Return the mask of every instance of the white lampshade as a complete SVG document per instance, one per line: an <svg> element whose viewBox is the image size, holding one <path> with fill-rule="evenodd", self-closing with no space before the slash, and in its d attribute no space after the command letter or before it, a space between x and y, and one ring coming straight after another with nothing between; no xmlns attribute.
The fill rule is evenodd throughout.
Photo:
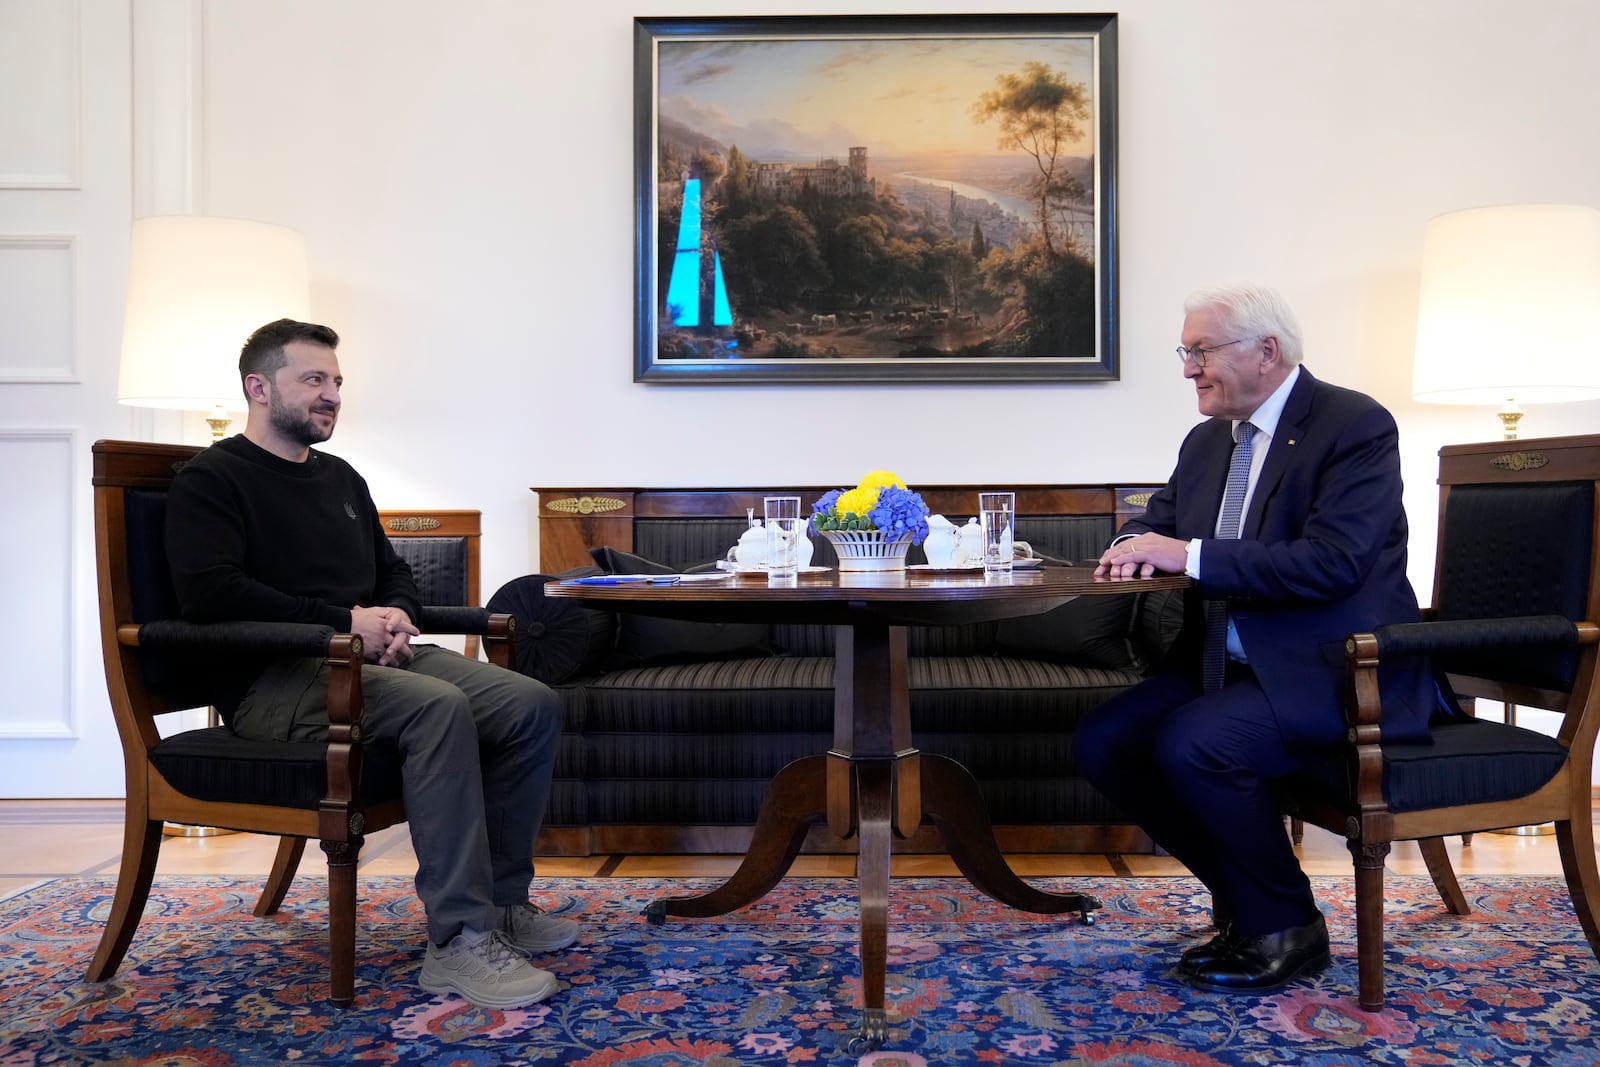
<svg viewBox="0 0 1600 1067"><path fill-rule="evenodd" d="M1541 403L1600 399L1600 210L1585 206L1517 205L1459 211L1433 218L1425 229L1412 395L1419 401L1462 404ZM1508 435L1514 435L1514 420L1508 423Z"/></svg>
<svg viewBox="0 0 1600 1067"><path fill-rule="evenodd" d="M310 288L304 235L285 227L248 220L197 216L154 216L134 221L117 399L129 405L184 410L246 410L238 369L238 356L243 343L256 328L281 318L308 319Z"/></svg>

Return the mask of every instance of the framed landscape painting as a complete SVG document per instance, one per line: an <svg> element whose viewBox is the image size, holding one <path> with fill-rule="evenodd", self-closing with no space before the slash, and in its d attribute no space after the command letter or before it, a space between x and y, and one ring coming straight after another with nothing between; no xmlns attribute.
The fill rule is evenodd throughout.
<svg viewBox="0 0 1600 1067"><path fill-rule="evenodd" d="M636 253L636 382L961 382L1092 381L1117 379L1116 142L1116 15L1046 15L819 16L646 18L635 19Z"/></svg>

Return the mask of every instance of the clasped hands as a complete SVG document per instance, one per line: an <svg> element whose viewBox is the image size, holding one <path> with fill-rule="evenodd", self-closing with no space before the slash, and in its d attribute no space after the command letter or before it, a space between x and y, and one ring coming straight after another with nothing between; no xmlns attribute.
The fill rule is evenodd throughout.
<svg viewBox="0 0 1600 1067"><path fill-rule="evenodd" d="M1187 541L1152 533L1144 533L1113 544L1101 555L1094 573L1096 577L1130 578L1137 576L1149 577L1158 571L1177 574L1185 573L1187 561Z"/></svg>
<svg viewBox="0 0 1600 1067"><path fill-rule="evenodd" d="M409 638L421 634L405 611L397 607L362 607L358 605L352 608L352 632L362 639L365 649L365 659L381 666L405 666L413 656Z"/></svg>

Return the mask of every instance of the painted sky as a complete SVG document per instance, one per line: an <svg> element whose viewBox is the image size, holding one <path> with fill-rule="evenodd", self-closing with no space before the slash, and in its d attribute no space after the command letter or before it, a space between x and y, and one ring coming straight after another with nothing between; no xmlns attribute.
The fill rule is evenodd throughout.
<svg viewBox="0 0 1600 1067"><path fill-rule="evenodd" d="M866 145L874 157L997 153L998 127L994 120L981 124L972 118L972 105L995 86L999 74L1020 72L1025 61L1041 61L1070 79L1093 87L1093 41L1089 38L999 36L991 38L885 39L658 41L657 59L659 112L758 159L844 157L849 146ZM1085 141L1068 149L1071 154L1091 154L1092 123L1085 123Z"/></svg>

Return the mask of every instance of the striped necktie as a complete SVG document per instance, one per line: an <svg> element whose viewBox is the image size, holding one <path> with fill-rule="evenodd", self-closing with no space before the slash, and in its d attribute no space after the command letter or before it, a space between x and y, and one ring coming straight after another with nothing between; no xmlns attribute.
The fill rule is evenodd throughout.
<svg viewBox="0 0 1600 1067"><path fill-rule="evenodd" d="M1235 448L1232 453L1217 533L1218 539L1235 539L1239 537L1244 501L1248 484L1256 427L1248 421L1238 424ZM1225 599L1207 600L1205 607L1205 636L1202 661L1202 684L1205 692L1214 692L1222 687L1226 664L1227 607Z"/></svg>

